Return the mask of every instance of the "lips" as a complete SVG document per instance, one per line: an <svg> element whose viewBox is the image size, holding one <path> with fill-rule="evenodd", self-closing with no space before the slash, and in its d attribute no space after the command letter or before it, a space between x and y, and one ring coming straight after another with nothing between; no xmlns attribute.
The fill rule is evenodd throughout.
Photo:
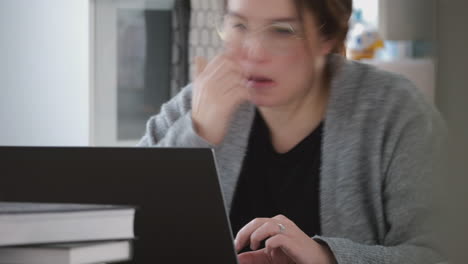
<svg viewBox="0 0 468 264"><path fill-rule="evenodd" d="M250 76L248 79L248 81L259 82L271 82L274 81L270 78L262 76Z"/></svg>
<svg viewBox="0 0 468 264"><path fill-rule="evenodd" d="M247 80L248 80L248 87L256 89L260 89L271 88L274 86L275 86L275 81L272 79L266 76L258 75L250 75Z"/></svg>

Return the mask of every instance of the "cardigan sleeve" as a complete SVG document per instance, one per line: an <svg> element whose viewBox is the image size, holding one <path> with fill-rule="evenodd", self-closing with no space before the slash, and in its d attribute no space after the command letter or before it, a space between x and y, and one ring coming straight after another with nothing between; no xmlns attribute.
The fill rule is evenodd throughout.
<svg viewBox="0 0 468 264"><path fill-rule="evenodd" d="M138 146L143 147L163 147L206 148L211 148L215 147L199 136L194 129L191 116L191 107L192 85L188 85L181 92L168 102L161 107L160 113L150 118L146 126L146 130L145 134L140 141Z"/></svg>
<svg viewBox="0 0 468 264"><path fill-rule="evenodd" d="M384 145L385 162L382 187L383 204L387 229L383 241L377 245L361 244L345 238L323 237L314 237L318 242L325 243L332 251L338 264L360 264L383 263L387 264L408 263L438 263L444 260L443 254L440 252L435 235L433 219L434 213L433 189L437 179L435 178L436 165L440 164L441 157L446 138L445 126L437 111L429 104L414 99L414 94L408 94L407 91L412 89L402 89L406 92L398 94L400 102L391 112L388 116L388 122L392 123L387 132L398 138L393 143ZM397 84L404 88L412 85L408 81L400 79Z"/></svg>

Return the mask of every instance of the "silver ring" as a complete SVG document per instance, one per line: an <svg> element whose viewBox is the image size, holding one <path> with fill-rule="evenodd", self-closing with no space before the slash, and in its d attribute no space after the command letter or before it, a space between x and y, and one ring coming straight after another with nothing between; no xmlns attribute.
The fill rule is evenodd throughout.
<svg viewBox="0 0 468 264"><path fill-rule="evenodd" d="M280 223L278 224L279 230L280 233L284 233L286 229L286 227L282 224Z"/></svg>

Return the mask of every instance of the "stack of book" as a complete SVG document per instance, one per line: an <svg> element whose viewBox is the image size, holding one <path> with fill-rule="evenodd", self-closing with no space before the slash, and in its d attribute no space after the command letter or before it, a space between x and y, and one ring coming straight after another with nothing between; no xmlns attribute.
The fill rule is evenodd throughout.
<svg viewBox="0 0 468 264"><path fill-rule="evenodd" d="M67 204L22 203L0 202L0 264L82 264L119 262L131 259L132 255L132 239L134 239L134 222L135 208L128 206L102 205Z"/></svg>

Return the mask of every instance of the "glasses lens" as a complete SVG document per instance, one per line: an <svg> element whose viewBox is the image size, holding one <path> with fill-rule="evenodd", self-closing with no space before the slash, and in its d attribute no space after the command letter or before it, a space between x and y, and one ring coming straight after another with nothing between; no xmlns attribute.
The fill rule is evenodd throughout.
<svg viewBox="0 0 468 264"><path fill-rule="evenodd" d="M299 37L296 31L293 26L287 23L277 23L271 25L264 30L263 36L263 40L265 44L269 46L271 51L278 52L283 52L293 48Z"/></svg>
<svg viewBox="0 0 468 264"><path fill-rule="evenodd" d="M298 33L292 25L288 23L275 23L258 29L254 31L250 31L245 21L239 18L230 16L224 16L216 22L216 29L225 46L233 48L239 48L244 46L248 37L256 38L267 51L272 53L279 54L287 52L292 46L296 44L299 37Z"/></svg>
<svg viewBox="0 0 468 264"><path fill-rule="evenodd" d="M241 40L247 32L247 25L245 22L238 18L226 16L222 21L220 24L219 29L220 37L226 42L235 42Z"/></svg>

